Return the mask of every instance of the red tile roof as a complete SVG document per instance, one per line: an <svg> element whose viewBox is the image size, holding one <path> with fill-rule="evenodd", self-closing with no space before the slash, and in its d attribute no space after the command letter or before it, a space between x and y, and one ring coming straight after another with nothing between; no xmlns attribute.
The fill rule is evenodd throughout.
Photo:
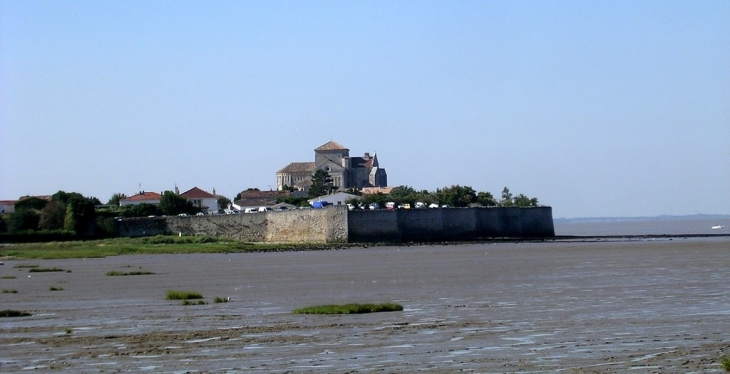
<svg viewBox="0 0 730 374"><path fill-rule="evenodd" d="M162 196L160 194L153 192L141 192L141 193L133 195L124 199L121 200L124 201L143 201L156 200L160 200Z"/></svg>
<svg viewBox="0 0 730 374"><path fill-rule="evenodd" d="M197 187L193 187L193 188L181 194L181 196L186 198L189 199L193 198L197 199L206 198L216 198L216 196L201 189Z"/></svg>

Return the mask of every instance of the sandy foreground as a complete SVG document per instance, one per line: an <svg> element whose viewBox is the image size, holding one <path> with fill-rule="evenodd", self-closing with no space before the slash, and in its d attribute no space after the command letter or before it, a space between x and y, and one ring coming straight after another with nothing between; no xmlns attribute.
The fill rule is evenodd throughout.
<svg viewBox="0 0 730 374"><path fill-rule="evenodd" d="M70 260L5 260L0 270L0 309L29 310L33 317L0 318L0 372L51 371L82 372L411 372L535 372L602 373L606 372L659 373L724 372L718 360L726 351L730 356L730 237L663 240L484 244L364 248L330 251L197 255L142 255ZM328 316L294 315L292 309L317 304L392 301L403 304L404 312ZM166 290L192 290L202 293L208 305L185 306L165 299ZM38 265L43 268L59 267L63 272L32 273L16 265ZM105 276L110 271L153 271L155 275ZM215 296L231 299L226 303L212 303Z"/></svg>

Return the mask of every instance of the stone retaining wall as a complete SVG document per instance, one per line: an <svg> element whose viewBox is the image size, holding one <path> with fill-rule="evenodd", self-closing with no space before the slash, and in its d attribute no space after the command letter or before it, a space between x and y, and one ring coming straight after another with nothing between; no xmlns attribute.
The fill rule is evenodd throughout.
<svg viewBox="0 0 730 374"><path fill-rule="evenodd" d="M548 207L524 208L468 208L355 211L349 211L343 206L334 206L323 209L312 209L232 215L219 215L176 217L164 217L125 219L119 222L120 236L148 236L162 234L202 235L230 238L247 242L328 243L363 242L420 242L454 240L473 240L497 237L554 237L552 209Z"/></svg>

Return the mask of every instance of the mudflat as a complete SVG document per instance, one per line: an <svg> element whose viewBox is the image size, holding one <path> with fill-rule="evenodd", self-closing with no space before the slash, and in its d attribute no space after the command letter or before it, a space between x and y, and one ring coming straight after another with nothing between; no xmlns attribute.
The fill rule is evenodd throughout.
<svg viewBox="0 0 730 374"><path fill-rule="evenodd" d="M228 254L145 255L65 260L5 260L0 269L0 308L32 312L30 317L0 318L0 372L42 371L105 372L408 372L553 372L586 373L623 372L650 373L724 372L719 358L730 351L730 237L615 241L577 241L356 248L342 250L268 253ZM291 310L312 305L393 301L404 305L404 311L355 315L295 315ZM164 297L169 289L201 292L207 304L186 306ZM148 275L106 276L109 272L154 272ZM30 272L31 266L61 271ZM229 301L214 304L215 296Z"/></svg>

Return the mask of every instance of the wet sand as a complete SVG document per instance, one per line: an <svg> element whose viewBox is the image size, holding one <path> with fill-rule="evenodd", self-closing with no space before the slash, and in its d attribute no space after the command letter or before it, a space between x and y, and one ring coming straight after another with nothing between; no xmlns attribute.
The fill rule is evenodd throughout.
<svg viewBox="0 0 730 374"><path fill-rule="evenodd" d="M49 371L92 372L411 372L477 372L660 373L724 372L718 358L730 350L730 237L623 241L475 244L445 246L379 247L330 251L197 255L136 255L97 259L4 261L0 269L0 288L18 293L0 293L0 309L32 311L32 317L0 318L0 372ZM404 306L404 312L330 316L294 315L290 310L316 304L396 301ZM209 305L183 306L165 299L167 289L200 291ZM30 273L19 264L34 264L44 268L57 267L71 272ZM106 277L110 271L153 271L154 275ZM231 299L228 303L212 303L215 296Z"/></svg>

